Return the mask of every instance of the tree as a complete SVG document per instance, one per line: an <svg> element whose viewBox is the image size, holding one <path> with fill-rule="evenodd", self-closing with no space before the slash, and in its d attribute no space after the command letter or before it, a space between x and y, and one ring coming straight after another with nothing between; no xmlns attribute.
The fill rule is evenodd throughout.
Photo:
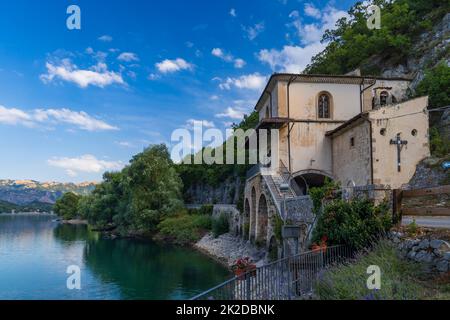
<svg viewBox="0 0 450 320"><path fill-rule="evenodd" d="M420 96L429 95L429 104L431 108L444 107L450 105L450 68L445 62L441 62L435 67L426 71L424 79L420 82L416 89L417 95Z"/></svg>
<svg viewBox="0 0 450 320"><path fill-rule="evenodd" d="M55 213L60 216L64 218L63 219L67 220L75 218L78 216L78 203L81 197L74 193L70 192L64 194L62 198L58 199L55 204L54 209Z"/></svg>

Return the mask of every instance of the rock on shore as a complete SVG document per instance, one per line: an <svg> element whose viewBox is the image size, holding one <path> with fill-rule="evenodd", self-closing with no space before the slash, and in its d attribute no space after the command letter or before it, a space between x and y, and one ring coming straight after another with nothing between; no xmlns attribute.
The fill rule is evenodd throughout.
<svg viewBox="0 0 450 320"><path fill-rule="evenodd" d="M227 233L216 238L211 234L206 235L193 246L230 268L237 259L245 257L250 257L258 267L264 265L267 261L265 260L266 252L263 248L256 248L247 241Z"/></svg>

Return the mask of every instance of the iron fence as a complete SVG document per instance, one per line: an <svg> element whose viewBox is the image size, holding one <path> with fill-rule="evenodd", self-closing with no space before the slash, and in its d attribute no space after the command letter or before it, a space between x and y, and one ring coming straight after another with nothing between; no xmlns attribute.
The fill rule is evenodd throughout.
<svg viewBox="0 0 450 320"><path fill-rule="evenodd" d="M233 278L207 291L192 298L192 300L289 300L298 299L312 292L314 284L326 268L331 266L340 264L353 257L354 252L345 246L334 246L312 251L302 253L279 260L256 269L247 273Z"/></svg>

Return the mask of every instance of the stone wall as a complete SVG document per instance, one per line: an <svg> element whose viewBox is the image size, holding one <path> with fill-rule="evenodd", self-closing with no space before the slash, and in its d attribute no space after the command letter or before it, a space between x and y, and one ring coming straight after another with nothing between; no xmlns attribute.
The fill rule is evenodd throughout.
<svg viewBox="0 0 450 320"><path fill-rule="evenodd" d="M444 273L450 272L450 244L444 240L427 238L415 238L407 237L404 233L398 232L391 232L391 239L398 247L401 253L408 259L418 262L427 264L429 271L434 271Z"/></svg>

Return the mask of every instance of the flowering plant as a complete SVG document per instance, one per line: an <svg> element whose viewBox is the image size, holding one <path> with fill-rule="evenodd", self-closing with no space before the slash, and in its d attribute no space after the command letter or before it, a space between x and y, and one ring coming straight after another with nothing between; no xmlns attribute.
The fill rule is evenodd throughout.
<svg viewBox="0 0 450 320"><path fill-rule="evenodd" d="M321 239L319 244L315 243L312 244L312 248L311 248L313 252L317 252L320 251L325 252L327 249L327 244L328 238L325 234Z"/></svg>
<svg viewBox="0 0 450 320"><path fill-rule="evenodd" d="M233 265L232 268L236 276L241 277L247 273L248 272L252 272L252 276L253 275L253 271L256 271L256 266L249 257L244 257L246 258L241 258L236 260Z"/></svg>

